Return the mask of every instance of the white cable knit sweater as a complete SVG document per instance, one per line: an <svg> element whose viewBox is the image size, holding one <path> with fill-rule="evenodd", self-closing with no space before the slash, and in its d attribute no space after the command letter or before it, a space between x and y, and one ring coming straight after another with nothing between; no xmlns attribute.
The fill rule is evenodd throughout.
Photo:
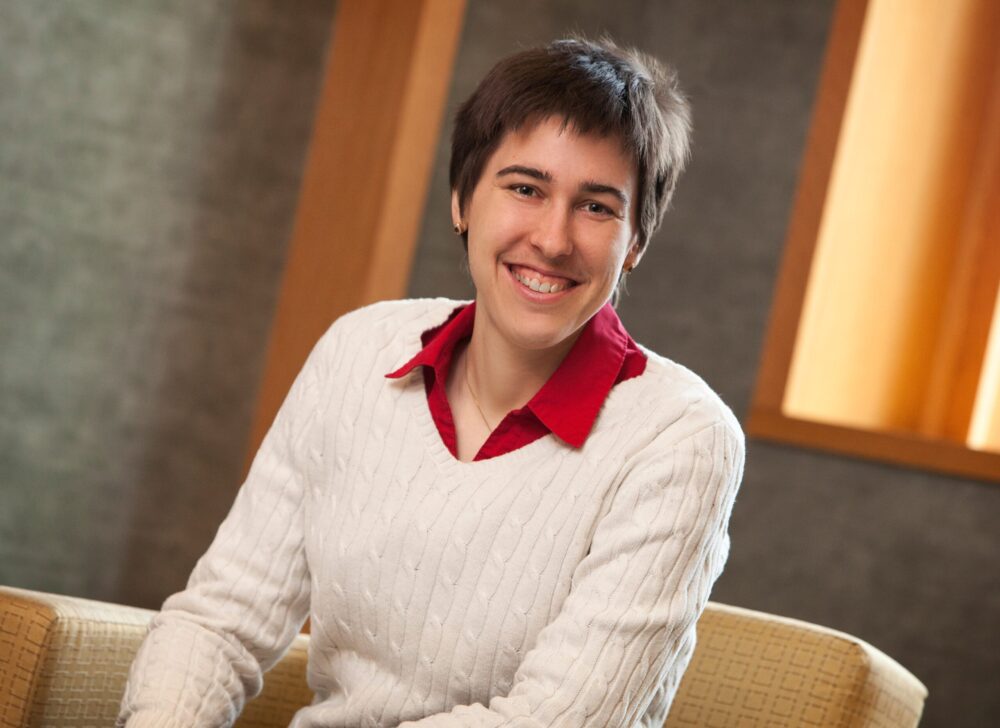
<svg viewBox="0 0 1000 728"><path fill-rule="evenodd" d="M379 303L340 318L317 344L284 403L226 520L183 591L167 599L132 667L119 723L131 728L229 725L310 615L312 620L308 679L317 699L292 722L296 728L550 726L661 726L694 646L696 620L728 555L727 521L743 471L743 438L735 417L701 379L684 368L650 352L645 373L613 387L584 447L574 450L551 435L494 459L468 463L455 460L441 441L429 411L419 368L398 381L383 377L419 351L421 332L444 321L459 302L441 299Z"/></svg>

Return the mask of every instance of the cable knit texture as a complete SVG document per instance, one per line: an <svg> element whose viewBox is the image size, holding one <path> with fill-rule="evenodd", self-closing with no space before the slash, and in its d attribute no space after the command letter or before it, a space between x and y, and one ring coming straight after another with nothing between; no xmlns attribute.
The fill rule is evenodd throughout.
<svg viewBox="0 0 1000 728"><path fill-rule="evenodd" d="M430 416L419 368L398 381L383 377L419 351L421 332L444 321L459 302L437 299L380 303L340 318L316 345L271 428L227 519L192 574L187 589L167 599L132 667L119 726L228 726L262 685L262 673L278 660L308 615L312 617L308 678L317 699L295 716L294 728L561 726L661 726L695 645L695 623L726 560L728 519L743 470L743 438L735 417L699 377L651 351L645 373L613 387L585 445L575 450L550 435L500 457L472 463L457 462L444 446Z"/></svg>

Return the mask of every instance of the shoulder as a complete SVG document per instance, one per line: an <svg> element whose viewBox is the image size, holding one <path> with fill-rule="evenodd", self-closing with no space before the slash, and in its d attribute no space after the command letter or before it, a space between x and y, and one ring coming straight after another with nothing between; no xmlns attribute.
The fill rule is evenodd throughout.
<svg viewBox="0 0 1000 728"><path fill-rule="evenodd" d="M333 323L324 338L328 335L337 336L347 333L363 332L369 334L385 333L392 337L411 330L421 332L442 322L456 308L469 302L442 298L410 299L382 301L362 307L341 316Z"/></svg>
<svg viewBox="0 0 1000 728"><path fill-rule="evenodd" d="M381 344L393 340L408 340L445 321L453 310L469 302L443 298L411 299L380 301L344 314L334 321L317 343L317 349L329 349L337 342L348 340L354 345L365 343Z"/></svg>
<svg viewBox="0 0 1000 728"><path fill-rule="evenodd" d="M639 426L632 434L634 438L624 464L628 479L641 484L683 485L683 491L698 494L691 503L712 503L710 510L726 520L742 480L746 454L743 430L736 416L704 379L686 367L644 348L647 359L646 371L637 379L631 407Z"/></svg>
<svg viewBox="0 0 1000 728"><path fill-rule="evenodd" d="M421 334L447 320L453 311L468 302L442 298L381 301L355 310L340 316L317 341L306 364L306 368L318 372L321 379L333 370L342 374L346 371L377 373L379 382L383 375L397 368L421 348Z"/></svg>
<svg viewBox="0 0 1000 728"><path fill-rule="evenodd" d="M689 439L720 438L725 441L728 449L741 458L745 446L742 428L734 413L704 379L686 367L644 347L640 347L647 358L646 368L642 375L619 385L614 389L614 406L620 417L631 423L633 442L640 451L648 447L657 450Z"/></svg>

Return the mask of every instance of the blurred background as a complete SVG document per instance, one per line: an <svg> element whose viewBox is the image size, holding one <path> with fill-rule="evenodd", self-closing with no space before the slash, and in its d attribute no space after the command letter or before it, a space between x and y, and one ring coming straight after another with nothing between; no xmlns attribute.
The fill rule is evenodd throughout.
<svg viewBox="0 0 1000 728"><path fill-rule="evenodd" d="M41 1L0 4L0 501L0 583L154 608L180 587L227 511L240 481L336 7L332 0L196 2ZM409 289L410 295L468 297L471 291L448 212L447 157L451 114L495 60L511 52L576 30L633 44L674 64L695 109L694 155L663 226L631 280L619 312L634 339L700 373L742 419L748 412L832 12L834 0L735 2L716 0L469 0ZM858 635L897 659L929 687L923 726L1000 726L1000 488L995 484L904 469L750 440L744 484L733 517L731 558L712 599L823 624Z"/></svg>

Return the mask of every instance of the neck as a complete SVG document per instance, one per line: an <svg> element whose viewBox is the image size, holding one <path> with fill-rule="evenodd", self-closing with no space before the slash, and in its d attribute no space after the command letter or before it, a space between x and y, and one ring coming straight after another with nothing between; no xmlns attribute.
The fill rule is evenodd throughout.
<svg viewBox="0 0 1000 728"><path fill-rule="evenodd" d="M477 307L473 334L465 354L467 359L468 375L479 402L486 414L498 421L509 411L523 407L545 383L558 367L577 339L580 332L554 347L537 350L520 348L512 345L497 333L495 327L483 324L481 308Z"/></svg>

